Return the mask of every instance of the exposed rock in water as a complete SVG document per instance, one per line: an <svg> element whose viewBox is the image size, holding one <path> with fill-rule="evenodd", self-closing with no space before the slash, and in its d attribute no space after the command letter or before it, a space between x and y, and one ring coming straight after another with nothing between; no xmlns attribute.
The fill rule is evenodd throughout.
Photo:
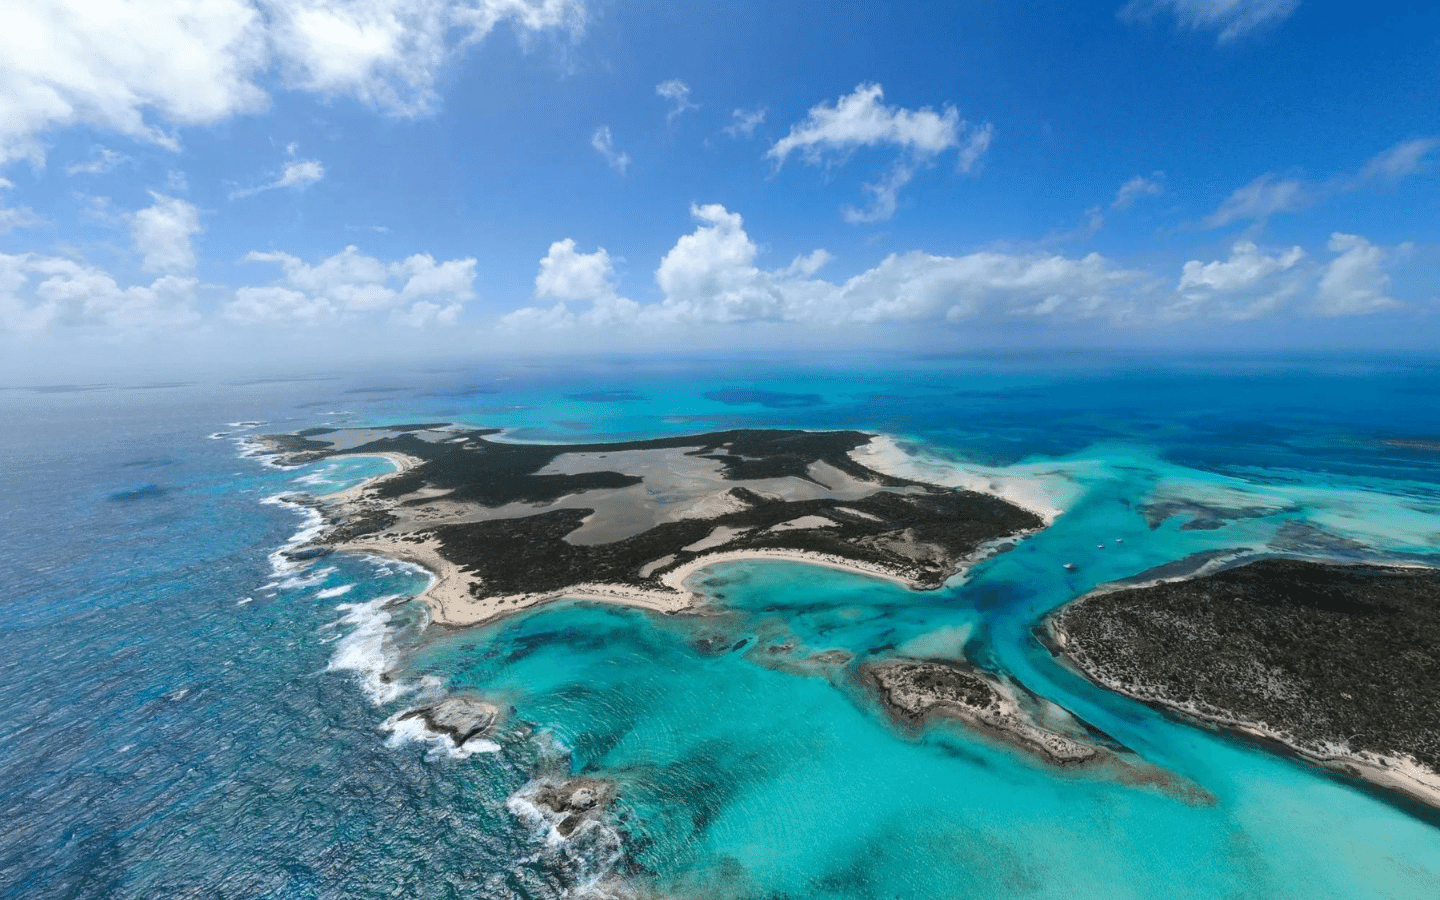
<svg viewBox="0 0 1440 900"><path fill-rule="evenodd" d="M306 547L285 551L281 554L290 561L304 561L316 559L329 555L332 551L329 547L318 545L311 545Z"/></svg>
<svg viewBox="0 0 1440 900"><path fill-rule="evenodd" d="M498 709L494 705L473 697L455 695L429 706L411 710L399 716L401 720L419 717L431 732L448 735L456 747L461 747L472 738L487 733L498 719Z"/></svg>
<svg viewBox="0 0 1440 900"><path fill-rule="evenodd" d="M1099 754L1097 748L1037 724L1008 688L997 680L976 670L953 663L899 661L873 664L865 668L865 675L890 710L906 721L918 722L933 714L948 715L1014 743L1054 764L1075 765L1091 761Z"/></svg>
<svg viewBox="0 0 1440 900"><path fill-rule="evenodd" d="M544 782L537 787L529 799L553 825L561 836L568 837L586 821L600 816L613 798L615 793L613 783L597 779L580 777L558 782Z"/></svg>

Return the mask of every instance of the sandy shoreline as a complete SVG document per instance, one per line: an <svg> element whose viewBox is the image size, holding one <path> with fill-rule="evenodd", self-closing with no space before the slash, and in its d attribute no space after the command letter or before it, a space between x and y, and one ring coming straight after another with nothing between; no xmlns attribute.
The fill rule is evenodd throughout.
<svg viewBox="0 0 1440 900"><path fill-rule="evenodd" d="M1337 747L1324 752L1301 745L1289 734L1272 729L1264 724L1237 719L1215 710L1203 709L1194 704L1177 702L1165 697L1097 677L1078 664L1068 650L1069 638L1053 616L1046 619L1045 630L1053 643L1052 653L1085 678L1105 689L1130 698L1160 711L1240 733L1299 758L1326 768L1402 794L1433 808L1440 809L1440 775L1412 759L1384 756Z"/></svg>
<svg viewBox="0 0 1440 900"><path fill-rule="evenodd" d="M457 628L486 624L519 612L563 599L609 603L671 614L692 610L700 604L704 596L685 586L685 582L699 571L722 563L758 560L778 560L834 568L911 587L905 577L879 567L850 562L833 556L795 551L761 549L719 552L700 557L661 575L665 590L649 590L629 585L602 583L583 583L557 591L477 597L471 594L472 577L442 556L436 542L371 537L332 545L335 551L375 555L415 565L431 573L431 584L414 598L425 604L435 625Z"/></svg>
<svg viewBox="0 0 1440 900"><path fill-rule="evenodd" d="M480 625L555 601L567 599L618 604L669 614L692 610L702 602L702 596L685 585L688 580L703 569L730 562L773 560L821 566L884 580L912 589L921 589L902 572L878 564L856 561L834 555L796 550L764 548L721 551L700 556L659 575L663 588L652 589L617 583L580 583L555 591L477 597L471 590L477 583L474 577L442 556L434 538L420 539L415 535L370 534L327 544L334 551L375 555L411 564L430 573L431 583L415 597L426 606L433 623L453 629ZM359 513L385 508L383 503L366 497L367 492L422 464L422 460L397 451L338 454L327 459L384 458L396 469L368 479L349 489L316 498L319 509L331 527ZM878 441L881 455L890 461L907 456L890 438L880 437L855 454L863 452ZM993 545L979 547L957 575L996 551ZM1047 510L1039 514L1048 521L1057 513ZM1030 509L1046 506L1031 499ZM870 455L856 461L871 465Z"/></svg>
<svg viewBox="0 0 1440 900"><path fill-rule="evenodd" d="M887 435L877 435L867 444L848 454L857 463L887 475L995 496L1039 516L1049 526L1074 499L1060 489L1056 480L1062 476L1057 472L1022 474L976 466L964 466L948 461L926 459L905 451L894 438Z"/></svg>

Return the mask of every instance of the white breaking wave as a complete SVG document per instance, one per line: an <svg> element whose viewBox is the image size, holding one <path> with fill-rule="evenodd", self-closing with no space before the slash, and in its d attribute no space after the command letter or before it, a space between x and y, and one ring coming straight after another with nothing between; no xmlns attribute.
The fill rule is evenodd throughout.
<svg viewBox="0 0 1440 900"><path fill-rule="evenodd" d="M418 742L430 745L428 756L444 756L456 759L466 759L474 755L496 753L501 750L500 744L483 737L473 737L458 748L449 735L437 733L429 729L420 717L403 718L405 711L392 716L382 723L381 728L389 733L386 743L393 748L407 743ZM423 680L416 690L423 695L429 693L431 688L443 688L443 683L431 676Z"/></svg>
<svg viewBox="0 0 1440 900"><path fill-rule="evenodd" d="M367 602L340 605L336 608L343 613L342 618L326 627L331 628L350 627L350 631L337 641L335 651L327 667L328 671L346 671L355 673L368 699L375 705L387 704L418 687L391 680L387 674L395 655L390 631L391 615L388 608L401 595L386 595Z"/></svg>
<svg viewBox="0 0 1440 900"><path fill-rule="evenodd" d="M341 596L351 591L356 586L353 584L347 584L318 591L315 595L317 599L329 599Z"/></svg>
<svg viewBox="0 0 1440 900"><path fill-rule="evenodd" d="M275 577L295 572L305 567L309 562L292 560L286 557L285 553L310 542L322 532L325 526L325 520L319 511L310 506L296 502L291 494L283 493L264 498L261 503L285 507L293 510L302 515L303 519L300 527L281 548L271 553L269 557Z"/></svg>
<svg viewBox="0 0 1440 900"><path fill-rule="evenodd" d="M277 587L284 590L298 590L316 587L325 582L337 569L332 566L328 566L288 577L278 583Z"/></svg>

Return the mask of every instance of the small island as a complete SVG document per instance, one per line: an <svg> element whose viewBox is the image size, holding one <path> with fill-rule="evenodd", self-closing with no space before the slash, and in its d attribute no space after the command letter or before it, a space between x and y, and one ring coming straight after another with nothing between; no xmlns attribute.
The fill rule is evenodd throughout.
<svg viewBox="0 0 1440 900"><path fill-rule="evenodd" d="M289 551L298 560L334 550L372 553L415 563L432 573L435 580L421 596L436 623L456 627L480 624L560 598L599 600L677 613L696 601L683 582L697 569L726 560L775 558L839 567L897 581L918 590L936 589L972 563L1045 524L1040 515L998 497L889 475L864 465L855 458L875 437L857 431L740 430L620 443L568 445L511 443L497 439L495 430L428 423L377 428L316 429L262 438L259 444L283 466L354 456L384 456L398 470L336 495L295 500L314 506L329 524L310 544Z"/></svg>
<svg viewBox="0 0 1440 900"><path fill-rule="evenodd" d="M1440 807L1440 627L1440 569L1329 563L1270 557L1199 577L1094 592L1064 608L1047 623L1056 650L1096 683L1160 708L1246 733L1353 776Z"/></svg>
<svg viewBox="0 0 1440 900"><path fill-rule="evenodd" d="M982 670L957 661L893 660L867 664L862 675L892 714L909 724L920 724L932 716L949 717L1027 751L1052 765L1075 766L1096 761L1102 751L1086 739L1039 724L1037 711L1021 701L1023 693ZM1078 732L1084 727L1066 713L1067 730Z"/></svg>

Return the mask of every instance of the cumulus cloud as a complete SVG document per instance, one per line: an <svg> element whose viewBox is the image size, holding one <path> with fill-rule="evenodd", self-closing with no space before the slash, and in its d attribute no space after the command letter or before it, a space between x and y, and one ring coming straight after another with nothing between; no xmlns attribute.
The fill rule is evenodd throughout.
<svg viewBox="0 0 1440 900"><path fill-rule="evenodd" d="M934 155L957 146L962 122L956 108L948 106L939 114L929 108L911 110L884 105L882 85L872 83L859 85L854 92L841 98L832 106L824 102L813 107L804 120L793 126L788 134L773 145L766 154L781 166L792 152L800 151L812 163L822 162L829 154L844 153L861 146L891 145L926 155Z"/></svg>
<svg viewBox="0 0 1440 900"><path fill-rule="evenodd" d="M699 106L690 101L691 88L684 81L677 79L671 79L656 85L656 94L661 97L670 101L672 106L667 115L667 122L671 122L688 110L698 110Z"/></svg>
<svg viewBox="0 0 1440 900"><path fill-rule="evenodd" d="M70 259L36 254L0 255L0 329L15 332L34 332L57 326L96 326L127 330L172 328L193 324L201 318L194 308L197 279L173 275L163 275L150 284L123 288L105 271Z"/></svg>
<svg viewBox="0 0 1440 900"><path fill-rule="evenodd" d="M1315 201L1314 190L1297 179L1280 179L1268 173L1259 177L1232 193L1203 223L1208 228L1222 227L1238 220L1253 220L1262 221L1277 213L1298 211L1309 206Z"/></svg>
<svg viewBox="0 0 1440 900"><path fill-rule="evenodd" d="M1120 19L1130 22L1148 20L1163 12L1171 12L1180 26L1193 30L1216 31L1218 43L1226 43L1258 30L1278 25L1290 17L1299 6L1300 0L1130 0L1119 12Z"/></svg>
<svg viewBox="0 0 1440 900"><path fill-rule="evenodd" d="M1195 260L1185 263L1169 312L1178 317L1207 314L1233 319L1251 319L1274 311L1302 291L1305 277L1297 268L1307 256L1298 245L1274 254L1267 254L1251 241L1240 241L1233 245L1229 259L1205 263Z"/></svg>
<svg viewBox="0 0 1440 900"><path fill-rule="evenodd" d="M351 3L340 0L263 0L271 21L270 36L289 86L328 95L343 94L405 116L429 112L435 101L434 85L439 72L459 51L483 39L502 22L509 22L521 35L550 30L577 32L585 25L585 8L581 0L365 0Z"/></svg>
<svg viewBox="0 0 1440 900"><path fill-rule="evenodd" d="M87 174L95 175L106 174L128 158L124 155L105 147L97 147L94 158L87 162L73 164L67 167L66 171L68 175Z"/></svg>
<svg viewBox="0 0 1440 900"><path fill-rule="evenodd" d="M599 327L619 325L635 321L640 304L618 295L614 282L613 263L604 247L588 254L578 252L574 240L569 238L553 243L542 260L535 281L535 297L539 300L556 300L551 307L526 307L502 317L501 325L519 330L571 327L577 324ZM590 303L589 308L577 315L567 305L571 302Z"/></svg>
<svg viewBox="0 0 1440 900"><path fill-rule="evenodd" d="M723 129L724 133L736 138L749 138L753 136L756 128L764 122L768 113L768 108L761 107L753 109L736 109L732 111L732 123Z"/></svg>
<svg viewBox="0 0 1440 900"><path fill-rule="evenodd" d="M831 258L823 249L801 256L779 270L757 266L758 247L745 230L742 217L717 204L692 207L697 229L679 238L655 271L655 281L663 296L657 303L606 309L613 322L659 327L710 323L783 322L835 325L912 321L960 321L984 314L1019 317L1130 319L1135 313L1137 297L1152 290L1152 279L1142 273L1120 269L1097 253L1078 259L1055 255L982 252L959 256L939 256L918 252L891 255L875 267L838 284L814 276ZM551 307L528 307L505 318L511 327L545 328L573 324L575 318L562 303Z"/></svg>
<svg viewBox="0 0 1440 900"><path fill-rule="evenodd" d="M191 203L152 191L153 205L129 215L130 230L136 250L141 254L143 269L152 272L187 272L194 269L197 260L190 239L202 230L198 209Z"/></svg>
<svg viewBox="0 0 1440 900"><path fill-rule="evenodd" d="M625 174L630 163L630 156L626 153L616 149L611 131L608 126L600 126L593 133L591 139L591 147L596 150L611 168L620 173Z"/></svg>
<svg viewBox="0 0 1440 900"><path fill-rule="evenodd" d="M1390 279L1382 268L1387 260L1386 252L1361 236L1337 232L1332 234L1327 246L1330 251L1337 254L1326 267L1320 281L1315 300L1316 313L1325 316L1343 316L1367 314L1398 306L1398 302L1387 295Z"/></svg>
<svg viewBox="0 0 1440 900"><path fill-rule="evenodd" d="M339 253L312 265L289 253L251 251L242 261L278 264L284 275L273 284L240 288L223 310L224 317L241 323L315 323L353 320L365 316L385 315L393 322L410 325L454 324L466 301L473 297L476 260L471 258L438 262L428 254L416 254L400 262L387 264L350 246Z"/></svg>
<svg viewBox="0 0 1440 900"><path fill-rule="evenodd" d="M277 69L288 87L328 95L346 95L399 115L417 115L433 108L437 75L452 59L506 21L522 36L547 31L578 33L586 21L583 0L147 0L116 0L100 16L86 0L14 0L6 6L6 25L0 35L0 162L18 159L44 161L43 133L70 125L83 125L178 150L175 127L208 124L266 108L269 97L260 82Z"/></svg>
<svg viewBox="0 0 1440 900"><path fill-rule="evenodd" d="M805 119L791 127L787 135L773 144L766 154L779 168L796 152L813 165L837 164L861 147L894 147L899 153L887 173L863 186L873 199L867 209L844 208L843 214L848 222L874 222L892 217L898 205L898 191L912 180L918 169L949 150L957 150L957 168L967 173L975 170L992 142L994 131L989 123L973 127L961 119L954 106L947 106L939 113L927 107L915 110L884 105L880 84L860 84L855 91L831 105L823 101L810 109Z"/></svg>

